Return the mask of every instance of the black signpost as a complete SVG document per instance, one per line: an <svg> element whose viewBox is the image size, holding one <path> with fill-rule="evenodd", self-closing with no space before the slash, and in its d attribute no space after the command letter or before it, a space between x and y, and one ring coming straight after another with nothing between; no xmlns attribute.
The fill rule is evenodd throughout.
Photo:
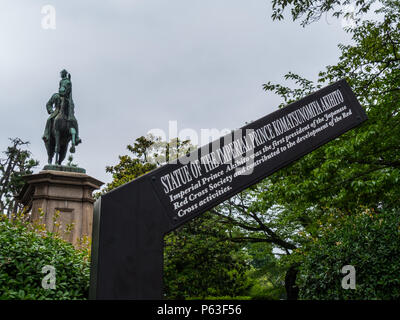
<svg viewBox="0 0 400 320"><path fill-rule="evenodd" d="M161 299L163 288L163 241L164 235L236 194L365 121L367 116L345 80L341 80L281 109L243 127L179 159L174 163L169 163L102 196L95 205L93 231L90 299Z"/></svg>

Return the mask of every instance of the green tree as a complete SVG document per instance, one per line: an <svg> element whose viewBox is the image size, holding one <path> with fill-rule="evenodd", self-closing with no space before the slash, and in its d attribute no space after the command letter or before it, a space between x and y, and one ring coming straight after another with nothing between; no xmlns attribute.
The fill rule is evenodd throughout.
<svg viewBox="0 0 400 320"><path fill-rule="evenodd" d="M256 272L260 281L258 285L265 281L262 278L260 272L263 272L263 277L267 278L272 276L281 279L280 281L269 281L269 285L272 287L270 291L281 292L284 283L287 299L296 299L298 291L295 284L296 278L296 273L292 264L289 260L285 260L277 259L275 254L269 249L274 248L279 249L282 255L290 255L292 251L298 248L299 243L296 236L298 229L298 224L290 221L285 218L285 212L283 206L278 206L275 198L265 196L270 188L270 181L266 178L264 181L249 188L209 211L219 218L218 223L226 227L223 228L234 229L238 232L232 233L228 233L224 236L231 241L246 246L253 244L258 244L264 247L266 255L257 259L264 258L264 263L268 263L271 269L263 269ZM277 265L272 268L271 262Z"/></svg>
<svg viewBox="0 0 400 320"><path fill-rule="evenodd" d="M225 235L226 231L222 228L215 216L207 213L186 224L177 231L172 232L165 237L164 264L164 271L165 293L168 298L176 299L218 297L233 297L246 295L252 283L249 275L250 267L249 262L250 256L243 250L243 246L229 240Z"/></svg>
<svg viewBox="0 0 400 320"><path fill-rule="evenodd" d="M193 148L189 140L182 141L178 138L172 139L168 142L162 141L159 137L155 137L152 135L145 136L147 137L142 136L136 139L133 145L128 145L127 148L131 155L127 155L119 156L119 163L114 166L107 166L105 171L111 174L114 180L105 187L104 192L107 192L121 185L129 182L149 172L159 166L180 156L185 154Z"/></svg>
<svg viewBox="0 0 400 320"><path fill-rule="evenodd" d="M0 158L0 213L6 214L10 217L12 213L15 213L23 209L15 198L15 196L19 194L24 184L23 176L29 174L33 173L32 169L38 165L38 161L31 158L31 152L24 148L29 145L29 142L21 140L20 138L10 139L11 143L3 153L6 158Z"/></svg>
<svg viewBox="0 0 400 320"><path fill-rule="evenodd" d="M261 242L251 242L246 244L246 249L250 257L250 261L252 268L250 276L253 280L253 284L249 291L249 295L254 299L263 299L276 300L286 298L285 283L285 279L286 269L284 265L282 265L277 253L274 253L274 247L272 244L268 244Z"/></svg>
<svg viewBox="0 0 400 320"><path fill-rule="evenodd" d="M399 114L400 75L399 66L399 46L400 42L399 23L400 4L393 1L392 6L381 11L385 16L382 22L365 21L353 30L354 45L340 45L342 52L339 63L334 66L328 66L326 71L320 73L319 82L324 83L338 80L345 77L367 112L369 120L360 127L350 131L281 171L270 177L270 187L265 195L269 200L273 195L279 204L295 212L304 224L315 220L324 212L324 208L339 208L344 211L350 212L362 205L377 209L383 206L395 207L400 204L397 195L400 191L398 182L400 172L399 143L400 139ZM269 83L265 85L265 89L282 95L287 102L295 100L320 87L290 72L285 78L296 81L301 87L295 90L283 86Z"/></svg>
<svg viewBox="0 0 400 320"><path fill-rule="evenodd" d="M328 222L331 214L335 215L337 211L349 216L355 215L362 206L378 212L399 208L399 150L400 132L399 128L400 60L400 5L398 1L384 1L385 6L377 11L381 19L374 21L359 21L355 27L347 30L352 34L353 43L349 45L339 45L341 55L337 64L326 68L319 76L317 84L291 72L284 78L295 83L295 89L279 84L268 83L263 86L265 90L274 92L283 98L283 105L299 99L328 83L346 78L368 115L369 120L362 125L309 154L293 164L271 176L263 182L269 187L257 197L260 203L268 203L277 209L277 214L273 219L276 225L286 229L289 225L294 232L289 236L301 251L308 247L310 239L324 237L320 228ZM296 254L287 260L302 264ZM357 253L361 255L366 248L359 245ZM314 265L325 263L314 256ZM299 237L303 232L308 237ZM368 232L360 227L361 232ZM365 294L365 299L372 296Z"/></svg>
<svg viewBox="0 0 400 320"><path fill-rule="evenodd" d="M301 25L304 26L319 20L323 14L331 14L335 17L346 17L352 14L352 17L355 21L359 21L363 13L370 11L372 5L376 3L383 5L387 2L384 0L313 0L306 1L300 0L272 0L272 18L275 20L280 20L284 19L284 12L290 8L290 13L293 20L297 20L301 19ZM345 10L347 5L351 5L354 7L355 11L351 13Z"/></svg>

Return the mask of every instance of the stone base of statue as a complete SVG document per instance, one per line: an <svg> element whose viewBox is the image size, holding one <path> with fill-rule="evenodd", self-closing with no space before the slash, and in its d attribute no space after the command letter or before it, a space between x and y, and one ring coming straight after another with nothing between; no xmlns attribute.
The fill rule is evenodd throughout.
<svg viewBox="0 0 400 320"><path fill-rule="evenodd" d="M49 232L59 232L64 239L76 245L84 236L91 237L93 216L93 204L95 200L92 195L93 191L99 189L103 183L96 179L85 174L85 170L81 168L55 165L46 165L44 170L36 174L28 175L24 177L26 182L21 192L18 197L20 201L30 213L30 218L32 222L36 221L44 224Z"/></svg>
<svg viewBox="0 0 400 320"><path fill-rule="evenodd" d="M55 171L73 172L82 173L86 174L86 170L82 168L75 166L68 166L53 164L49 164L44 166L43 170L46 171L50 170Z"/></svg>

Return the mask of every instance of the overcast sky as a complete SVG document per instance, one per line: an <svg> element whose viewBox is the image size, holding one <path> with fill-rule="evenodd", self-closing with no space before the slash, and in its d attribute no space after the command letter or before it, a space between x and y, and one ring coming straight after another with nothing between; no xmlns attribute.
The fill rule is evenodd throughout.
<svg viewBox="0 0 400 320"><path fill-rule="evenodd" d="M72 75L75 115L78 120L83 143L77 147L74 161L87 170L88 174L107 183L112 177L105 173L105 166L117 164L119 155L127 153L126 145L155 127L168 132L168 121L177 121L178 129L191 128L200 133L200 129L215 128L239 128L248 121L255 120L277 109L281 99L262 90L262 85L268 81L282 82L284 73L292 71L314 80L324 66L335 63L339 57L338 43L349 43L349 35L345 33L339 20L323 17L321 21L305 28L289 19L280 22L271 20L271 2L266 0L142 0L74 1L0 0L0 150L5 150L9 136L31 141L30 150L41 165L35 170L39 172L47 162L45 147L41 139L48 114L45 105L51 95L58 91L59 71L65 67ZM56 10L56 29L42 29L42 19L46 16L40 12L44 5L53 5Z"/></svg>

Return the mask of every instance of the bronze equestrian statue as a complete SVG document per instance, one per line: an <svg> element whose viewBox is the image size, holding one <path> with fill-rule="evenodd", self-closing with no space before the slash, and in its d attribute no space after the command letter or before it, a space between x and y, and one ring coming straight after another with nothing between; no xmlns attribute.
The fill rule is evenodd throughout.
<svg viewBox="0 0 400 320"><path fill-rule="evenodd" d="M79 136L78 123L74 114L74 103L72 97L72 90L71 75L65 70L60 71L61 78L58 93L54 93L46 105L47 112L51 115L47 120L44 132L43 139L47 150L48 158L48 164L51 164L54 154L56 155L55 164L60 165L66 156L69 143L71 141L70 153L75 153L75 146L82 142Z"/></svg>

